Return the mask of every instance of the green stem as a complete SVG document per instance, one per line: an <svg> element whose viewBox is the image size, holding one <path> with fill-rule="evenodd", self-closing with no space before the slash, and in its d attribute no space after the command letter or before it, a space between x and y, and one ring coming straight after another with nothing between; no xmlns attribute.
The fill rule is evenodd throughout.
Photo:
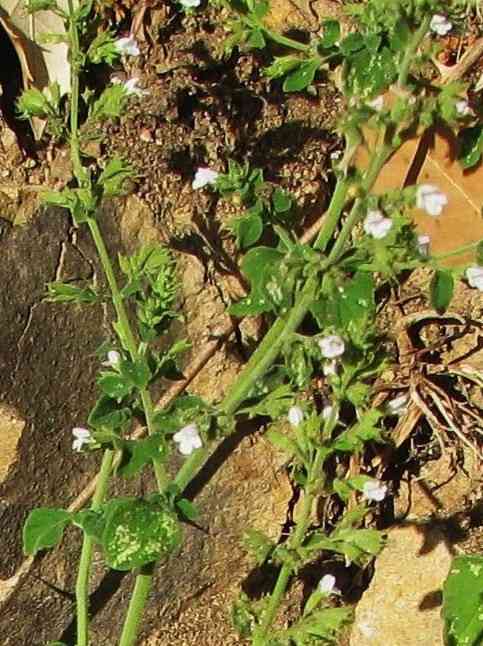
<svg viewBox="0 0 483 646"><path fill-rule="evenodd" d="M289 541L289 546L291 550L297 551L301 546L310 523L310 518L315 499L322 487L321 476L323 463L327 454L324 449L319 449L316 453L315 458L311 466L302 509L301 514L292 537ZM293 565L284 562L280 571L274 588L271 595L267 608L264 613L262 621L257 631L253 641L253 646L264 646L266 642L267 634L276 616L282 600L293 572ZM335 426L336 415L333 415L333 423Z"/></svg>
<svg viewBox="0 0 483 646"><path fill-rule="evenodd" d="M77 623L77 646L88 646L89 643L88 632L89 621L88 616L88 593L89 573L94 543L93 538L84 533L83 543L81 553L75 591L76 595ZM107 449L104 453L91 506L92 511L98 510L104 499L106 493L111 470L114 452Z"/></svg>
<svg viewBox="0 0 483 646"><path fill-rule="evenodd" d="M303 43L282 35L278 33L273 31L265 26L262 22L261 22L256 25L264 32L264 34L273 41L283 46L303 52L311 52L311 46L307 44Z"/></svg>
<svg viewBox="0 0 483 646"><path fill-rule="evenodd" d="M414 34L406 49L401 65L398 77L397 84L399 88L406 87L410 68L413 62L417 51L422 41L426 35L429 29L432 17L433 15L429 14L424 17L420 26Z"/></svg>
<svg viewBox="0 0 483 646"><path fill-rule="evenodd" d="M464 245L452 251L447 252L439 254L431 255L430 259L431 261L435 260L437 261L462 254L473 250L477 248L481 243L480 241Z"/></svg>
<svg viewBox="0 0 483 646"><path fill-rule="evenodd" d="M90 218L87 221L94 242L111 292L112 298L123 340L130 355L132 360L136 361L139 356L137 345L127 314L122 296L117 283L112 264L96 219ZM154 408L150 394L147 389L140 389L140 395L144 410L148 432L151 435L154 431L153 423L152 421ZM164 467L160 461L153 461L154 469L159 490L163 491L169 479Z"/></svg>
<svg viewBox="0 0 483 646"><path fill-rule="evenodd" d="M135 643L140 620L148 597L151 589L153 575L152 570L152 566L147 567L137 575L127 614L119 644L119 646L133 646Z"/></svg>
<svg viewBox="0 0 483 646"><path fill-rule="evenodd" d="M344 208L350 183L346 178L343 178L338 181L330 204L326 214L326 220L323 227L318 236L313 247L324 252L334 233Z"/></svg>

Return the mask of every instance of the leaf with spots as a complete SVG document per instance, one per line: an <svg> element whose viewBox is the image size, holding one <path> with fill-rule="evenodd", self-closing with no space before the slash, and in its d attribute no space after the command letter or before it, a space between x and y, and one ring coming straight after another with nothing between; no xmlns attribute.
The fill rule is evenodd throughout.
<svg viewBox="0 0 483 646"><path fill-rule="evenodd" d="M182 537L181 527L174 513L162 502L150 502L133 498L119 498L111 501L104 506L105 520L105 526L102 536L103 550L107 565L113 569L125 571L137 568L165 557L180 546Z"/></svg>

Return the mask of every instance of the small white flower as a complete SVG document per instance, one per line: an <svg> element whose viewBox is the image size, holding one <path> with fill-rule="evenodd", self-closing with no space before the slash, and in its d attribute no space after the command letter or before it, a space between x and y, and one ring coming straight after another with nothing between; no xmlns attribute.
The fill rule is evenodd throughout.
<svg viewBox="0 0 483 646"><path fill-rule="evenodd" d="M324 407L322 411L322 419L326 421L331 418L332 415L334 410L333 406L329 405L328 405Z"/></svg>
<svg viewBox="0 0 483 646"><path fill-rule="evenodd" d="M407 407L409 400L409 396L406 394L402 394L389 401L386 406L386 411L391 415L399 415L405 411Z"/></svg>
<svg viewBox="0 0 483 646"><path fill-rule="evenodd" d="M381 239L386 236L392 227L393 223L390 218L385 218L381 212L377 210L369 210L363 224L364 231L376 239Z"/></svg>
<svg viewBox="0 0 483 646"><path fill-rule="evenodd" d="M140 56L140 51L136 39L132 36L121 38L115 41L115 47L122 55L135 56Z"/></svg>
<svg viewBox="0 0 483 646"><path fill-rule="evenodd" d="M387 486L381 483L377 480L372 480L365 483L363 487L363 497L370 501L374 501L378 502L382 501L385 497L387 493Z"/></svg>
<svg viewBox="0 0 483 646"><path fill-rule="evenodd" d="M332 376L337 374L337 362L335 359L333 360L325 363L322 368L324 376L329 377L327 376Z"/></svg>
<svg viewBox="0 0 483 646"><path fill-rule="evenodd" d="M446 35L452 28L452 23L448 20L446 16L439 14L435 14L432 18L430 24L430 29L434 32L441 36Z"/></svg>
<svg viewBox="0 0 483 646"><path fill-rule="evenodd" d="M196 190L202 188L207 185L214 184L218 177L219 173L209 168L201 167L196 170L194 179L192 183L192 188Z"/></svg>
<svg viewBox="0 0 483 646"><path fill-rule="evenodd" d="M288 420L292 427L298 427L303 421L304 416L302 409L298 406L291 406L288 412Z"/></svg>
<svg viewBox="0 0 483 646"><path fill-rule="evenodd" d="M104 362L102 362L102 365L107 367L116 368L121 360L121 356L119 352L114 350L112 350L107 353L107 360Z"/></svg>
<svg viewBox="0 0 483 646"><path fill-rule="evenodd" d="M479 291L483 291L483 266L474 266L466 269L466 277L470 286L479 290Z"/></svg>
<svg viewBox="0 0 483 646"><path fill-rule="evenodd" d="M72 429L72 433L75 439L73 441L72 445L72 449L76 451L81 451L84 444L92 443L93 439L89 430L81 427L76 427Z"/></svg>
<svg viewBox="0 0 483 646"><path fill-rule="evenodd" d="M173 439L178 445L178 449L182 455L190 455L193 451L202 447L202 441L196 424L192 423L184 427L179 431L173 435Z"/></svg>
<svg viewBox="0 0 483 646"><path fill-rule="evenodd" d="M457 101L455 105L455 108L458 114L459 115L463 117L473 115L473 111L466 100L462 99L462 100Z"/></svg>
<svg viewBox="0 0 483 646"><path fill-rule="evenodd" d="M201 3L201 0L180 0L180 3L184 8L189 9L199 7Z"/></svg>
<svg viewBox="0 0 483 646"><path fill-rule="evenodd" d="M367 105L377 112L379 112L383 109L384 105L384 98L381 94L373 99L367 102Z"/></svg>
<svg viewBox="0 0 483 646"><path fill-rule="evenodd" d="M320 579L318 586L318 591L325 595L336 594L340 594L340 592L335 586L336 580L334 576L330 574L326 574Z"/></svg>
<svg viewBox="0 0 483 646"><path fill-rule="evenodd" d="M147 90L143 89L138 86L140 80L136 77L131 78L126 81L123 81L117 77L113 78L113 83L118 84L122 84L128 95L134 95L138 97L141 97L150 93Z"/></svg>
<svg viewBox="0 0 483 646"><path fill-rule="evenodd" d="M422 234L417 236L417 246L419 251L421 255L425 256L429 256L430 244L430 240L431 242L430 236L425 234Z"/></svg>
<svg viewBox="0 0 483 646"><path fill-rule="evenodd" d="M429 184L423 184L418 186L416 193L416 206L421 209L423 209L430 215L436 217L440 215L444 207L448 204L448 197L436 187Z"/></svg>
<svg viewBox="0 0 483 646"><path fill-rule="evenodd" d="M344 353L345 349L345 344L341 337L337 335L329 335L319 340L318 343L323 357L328 359L332 359L336 358L340 356Z"/></svg>

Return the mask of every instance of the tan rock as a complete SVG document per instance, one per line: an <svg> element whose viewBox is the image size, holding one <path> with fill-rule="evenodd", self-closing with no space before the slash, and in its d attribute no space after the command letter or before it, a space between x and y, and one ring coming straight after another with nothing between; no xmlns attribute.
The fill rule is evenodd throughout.
<svg viewBox="0 0 483 646"><path fill-rule="evenodd" d="M0 482L4 480L11 464L15 461L17 453L17 445L25 425L25 421L19 418L11 408L4 406L0 406L0 434L1 440L0 463Z"/></svg>
<svg viewBox="0 0 483 646"><path fill-rule="evenodd" d="M440 590L449 570L452 556L446 544L444 534L428 524L412 525L400 527L390 530L387 546L376 562L374 577L368 589L357 606L356 615L349 646L442 646L442 622L440 616Z"/></svg>

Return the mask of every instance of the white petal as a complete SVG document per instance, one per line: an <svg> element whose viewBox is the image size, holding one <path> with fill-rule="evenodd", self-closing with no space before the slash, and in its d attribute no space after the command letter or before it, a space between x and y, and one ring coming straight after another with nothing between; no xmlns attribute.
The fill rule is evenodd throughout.
<svg viewBox="0 0 483 646"><path fill-rule="evenodd" d="M452 28L452 23L443 15L439 14L435 14L432 18L430 24L430 29L439 35L443 36L447 34Z"/></svg>
<svg viewBox="0 0 483 646"><path fill-rule="evenodd" d="M367 102L367 105L376 111L379 112L383 109L384 105L384 98L381 94L370 101Z"/></svg>
<svg viewBox="0 0 483 646"><path fill-rule="evenodd" d="M422 256L428 256L429 254L430 246L430 242L431 240L429 235L421 234L423 235L418 235L417 242L418 249Z"/></svg>
<svg viewBox="0 0 483 646"><path fill-rule="evenodd" d="M116 48L121 54L125 55L134 56L139 56L140 52L137 42L135 38L131 36L118 39L115 43Z"/></svg>
<svg viewBox="0 0 483 646"><path fill-rule="evenodd" d="M323 338L318 341L319 346L321 350L322 355L324 358L333 359L340 356L344 353L345 349L345 344L341 337L337 335L330 335Z"/></svg>
<svg viewBox="0 0 483 646"><path fill-rule="evenodd" d="M324 407L322 411L322 418L323 420L327 420L331 418L334 410L334 407L330 405L328 405Z"/></svg>
<svg viewBox="0 0 483 646"><path fill-rule="evenodd" d="M218 177L219 173L211 169L202 167L197 169L194 179L192 183L192 188L196 190L197 189L202 188L207 185L215 183Z"/></svg>
<svg viewBox="0 0 483 646"><path fill-rule="evenodd" d="M200 6L201 2L201 0L180 0L180 4L185 8L195 8Z"/></svg>
<svg viewBox="0 0 483 646"><path fill-rule="evenodd" d="M372 480L365 483L363 487L363 497L368 500L380 502L384 499L387 493L387 486L383 484L376 480Z"/></svg>
<svg viewBox="0 0 483 646"><path fill-rule="evenodd" d="M436 187L429 184L423 184L418 186L416 193L416 207L423 209L430 215L435 217L440 215L444 207L448 202L448 197Z"/></svg>
<svg viewBox="0 0 483 646"><path fill-rule="evenodd" d="M457 113L461 116L468 116L473 114L473 111L466 100L463 99L456 102L455 106Z"/></svg>
<svg viewBox="0 0 483 646"><path fill-rule="evenodd" d="M325 574L321 579L318 585L318 589L321 593L328 594L332 594L338 592L335 586L336 580L334 576L330 574Z"/></svg>
<svg viewBox="0 0 483 646"><path fill-rule="evenodd" d="M470 286L479 290L479 291L483 291L483 266L475 266L467 268L466 272L466 277Z"/></svg>
<svg viewBox="0 0 483 646"><path fill-rule="evenodd" d="M392 227L393 223L391 219L384 217L380 211L376 210L370 210L364 220L363 227L366 233L377 239L381 239L385 237Z"/></svg>
<svg viewBox="0 0 483 646"><path fill-rule="evenodd" d="M298 427L303 421L304 416L302 409L298 406L292 406L288 412L288 420L292 427Z"/></svg>
<svg viewBox="0 0 483 646"><path fill-rule="evenodd" d="M194 450L202 447L202 441L196 424L192 423L184 427L179 431L173 435L173 439L178 445L178 449L182 455L190 455Z"/></svg>
<svg viewBox="0 0 483 646"><path fill-rule="evenodd" d="M335 359L324 364L322 369L323 371L324 376L329 376L336 375L337 373L337 363Z"/></svg>

